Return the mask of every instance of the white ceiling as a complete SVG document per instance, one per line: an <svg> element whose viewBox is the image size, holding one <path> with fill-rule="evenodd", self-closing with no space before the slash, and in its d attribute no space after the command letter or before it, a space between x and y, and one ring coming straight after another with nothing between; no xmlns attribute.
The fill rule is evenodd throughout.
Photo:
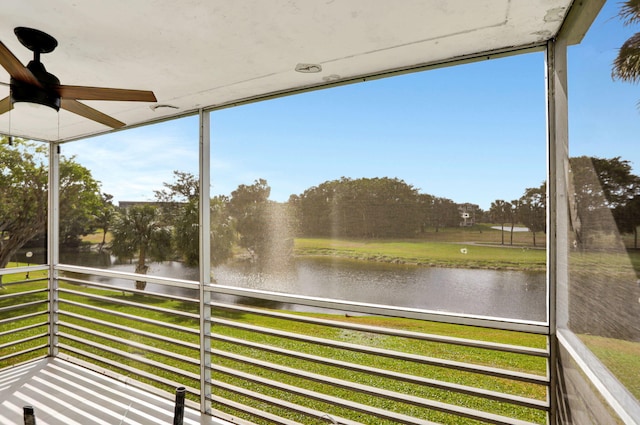
<svg viewBox="0 0 640 425"><path fill-rule="evenodd" d="M427 64L438 63L462 56L514 47L540 44L557 34L572 0L401 0L138 0L3 0L0 18L0 39L24 65L32 58L32 53L19 43L12 30L18 26L33 27L51 35L59 41L56 50L41 57L43 64L65 84L150 90L156 94L159 103L88 101L83 102L132 126L197 110L287 91ZM51 141L72 139L112 130L105 126L63 110L55 117L32 122L15 109L0 116L0 133ZM9 74L0 67L0 99L9 95ZM294 70L298 63L321 64L320 73L299 73ZM152 109L159 104L172 106Z"/></svg>

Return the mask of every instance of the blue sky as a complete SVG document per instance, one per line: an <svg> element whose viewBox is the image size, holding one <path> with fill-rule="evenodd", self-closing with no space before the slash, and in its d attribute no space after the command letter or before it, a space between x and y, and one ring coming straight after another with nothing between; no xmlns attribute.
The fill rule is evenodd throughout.
<svg viewBox="0 0 640 425"><path fill-rule="evenodd" d="M265 178L272 188L271 200L282 201L322 182L341 178L382 177L400 178L425 193L478 204L486 210L495 199L513 200L520 197L526 188L539 186L545 178L545 133L544 54L540 52L373 81L303 94L212 112L212 195L229 194L240 184L251 184L258 178ZM570 155L621 156L640 168L640 151L636 145L640 128L639 87L611 80L611 63L619 47L637 28L624 28L616 17L618 1L608 1L583 43L569 49ZM79 162L91 169L94 177L102 182L103 191L113 194L116 200L152 200L154 190L162 189L162 183L171 181L173 169L197 174L198 133L196 116L155 125L101 136L62 146L64 155L76 155Z"/></svg>

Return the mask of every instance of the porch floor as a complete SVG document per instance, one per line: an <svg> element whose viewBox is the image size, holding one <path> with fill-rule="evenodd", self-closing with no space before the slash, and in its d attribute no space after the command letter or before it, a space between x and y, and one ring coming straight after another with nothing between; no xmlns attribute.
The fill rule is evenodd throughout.
<svg viewBox="0 0 640 425"><path fill-rule="evenodd" d="M23 425L23 406L30 405L34 407L37 425L100 425L123 424L135 425L140 424L173 424L174 406L173 401L135 387L129 384L95 372L61 359L48 358L4 370L0 374L0 425ZM222 425L226 422L215 419L189 408L185 408L184 425Z"/></svg>

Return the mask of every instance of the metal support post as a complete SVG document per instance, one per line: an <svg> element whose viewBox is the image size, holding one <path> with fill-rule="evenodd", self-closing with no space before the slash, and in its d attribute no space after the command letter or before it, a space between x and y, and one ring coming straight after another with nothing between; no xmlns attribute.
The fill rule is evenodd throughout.
<svg viewBox="0 0 640 425"><path fill-rule="evenodd" d="M59 296L58 289L58 274L56 267L59 262L59 191L60 187L59 182L59 169L60 145L57 143L50 143L49 151L48 212L48 235L47 258L49 269L49 356L54 357L58 355L58 300Z"/></svg>
<svg viewBox="0 0 640 425"><path fill-rule="evenodd" d="M547 114L547 202L547 260L548 298L549 346L550 355L548 369L550 381L549 399L550 407L548 424L558 424L557 397L562 396L558 391L558 361L556 332L558 327L566 325L566 296L568 285L568 232L567 187L566 177L568 172L568 125L567 82L567 39L561 38L548 41L546 52ZM559 309L564 313L558 314Z"/></svg>
<svg viewBox="0 0 640 425"><path fill-rule="evenodd" d="M210 255L211 251L210 200L210 113L200 110L199 115L199 147L199 185L200 189L199 200L200 257L199 255L200 275L199 295L200 305L200 384L201 393L200 400L202 413L210 413L211 409L209 400L211 393L211 372L210 368L211 362L210 348L211 344L210 337L211 331L210 318L211 320L210 292L205 289L211 282L211 262Z"/></svg>

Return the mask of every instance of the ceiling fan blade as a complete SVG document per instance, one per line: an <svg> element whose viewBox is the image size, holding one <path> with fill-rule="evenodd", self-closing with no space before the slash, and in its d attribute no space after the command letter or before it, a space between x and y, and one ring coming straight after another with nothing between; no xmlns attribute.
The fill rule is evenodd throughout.
<svg viewBox="0 0 640 425"><path fill-rule="evenodd" d="M2 42L0 42L0 64L4 67L11 77L24 82L41 87L40 83L30 70L24 66Z"/></svg>
<svg viewBox="0 0 640 425"><path fill-rule="evenodd" d="M13 105L9 96L0 101L0 114L3 114L13 109Z"/></svg>
<svg viewBox="0 0 640 425"><path fill-rule="evenodd" d="M113 128L120 128L126 125L120 121L84 104L72 99L63 99L61 101L61 107L64 109L92 120Z"/></svg>
<svg viewBox="0 0 640 425"><path fill-rule="evenodd" d="M62 98L81 100L95 100L118 101L133 101L158 102L152 91L136 90L108 88L83 86L79 86L59 85L58 92Z"/></svg>

